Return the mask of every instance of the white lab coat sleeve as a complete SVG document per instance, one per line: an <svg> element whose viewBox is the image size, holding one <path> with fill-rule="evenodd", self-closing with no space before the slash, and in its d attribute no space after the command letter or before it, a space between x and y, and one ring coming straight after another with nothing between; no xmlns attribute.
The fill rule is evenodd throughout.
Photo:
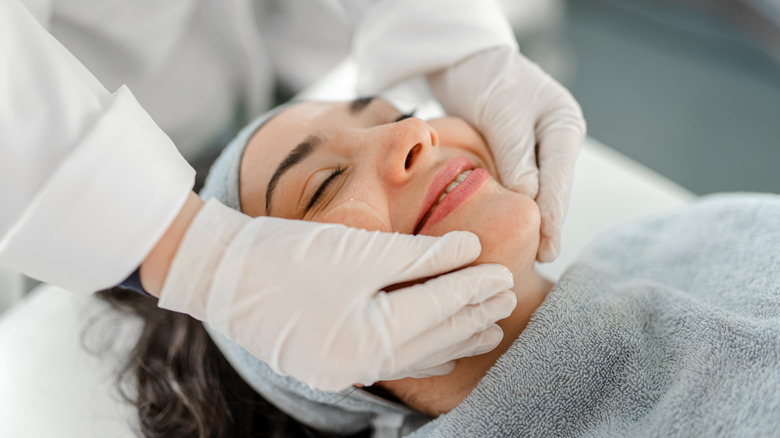
<svg viewBox="0 0 780 438"><path fill-rule="evenodd" d="M125 86L111 94L60 44L49 34L17 0L0 0L0 167L0 264L73 291L90 292L117 284L132 272L151 250L178 213L193 185L194 171L181 156L172 142L151 119Z"/></svg>
<svg viewBox="0 0 780 438"><path fill-rule="evenodd" d="M441 69L480 51L497 46L509 46L517 49L517 42L510 25L498 3L493 0L381 0L367 8L345 7L355 27L351 52L358 67L357 92L362 95L376 93L409 78ZM361 4L347 1L347 5Z"/></svg>

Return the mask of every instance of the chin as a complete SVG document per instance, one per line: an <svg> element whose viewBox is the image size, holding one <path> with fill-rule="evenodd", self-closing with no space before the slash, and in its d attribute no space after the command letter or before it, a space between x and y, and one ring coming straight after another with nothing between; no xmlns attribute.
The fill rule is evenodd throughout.
<svg viewBox="0 0 780 438"><path fill-rule="evenodd" d="M498 263L507 267L516 274L533 268L540 237L541 216L536 202L529 197L512 191L491 180L488 184L449 215L424 233L435 236L441 236L451 231L460 230L473 232L479 237L482 247L482 252L474 264L485 263Z"/></svg>

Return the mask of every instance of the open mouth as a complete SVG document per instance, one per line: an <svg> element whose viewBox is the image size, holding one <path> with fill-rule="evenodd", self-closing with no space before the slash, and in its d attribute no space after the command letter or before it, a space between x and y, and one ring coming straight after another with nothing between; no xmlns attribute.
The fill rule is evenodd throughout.
<svg viewBox="0 0 780 438"><path fill-rule="evenodd" d="M418 234L423 228L437 206L457 187L466 180L473 170L469 169L461 172L446 186L435 201L419 221L415 227L413 234Z"/></svg>

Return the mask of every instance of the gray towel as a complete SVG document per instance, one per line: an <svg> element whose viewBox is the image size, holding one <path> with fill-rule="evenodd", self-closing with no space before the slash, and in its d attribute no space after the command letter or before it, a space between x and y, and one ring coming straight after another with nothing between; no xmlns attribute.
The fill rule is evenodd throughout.
<svg viewBox="0 0 780 438"><path fill-rule="evenodd" d="M532 318L528 326L464 402L455 409L417 430L412 437L465 437L574 436L657 437L780 436L780 195L717 195L703 198L676 215L620 229L597 241L578 262L567 271Z"/></svg>

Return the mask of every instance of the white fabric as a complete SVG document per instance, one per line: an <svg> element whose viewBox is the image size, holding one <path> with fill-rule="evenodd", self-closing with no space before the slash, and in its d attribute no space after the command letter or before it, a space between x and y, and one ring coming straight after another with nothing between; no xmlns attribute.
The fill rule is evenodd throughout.
<svg viewBox="0 0 780 438"><path fill-rule="evenodd" d="M494 0L384 0L368 12L358 24L358 36L353 43L353 56L358 68L357 92L362 95L375 93L417 75L425 74L448 66L465 57L494 46L507 46L517 48L515 37L499 5Z"/></svg>
<svg viewBox="0 0 780 438"><path fill-rule="evenodd" d="M361 93L374 93L403 78L441 68L469 54L490 46L515 41L500 7L494 0L286 0L174 0L162 2L154 0L22 0L46 29L67 48L111 91L126 84L155 121L171 138L186 158L192 159L208 148L232 120L239 104L246 103L251 118L268 108L274 74L295 91L313 82L353 50L361 66ZM432 36L431 43L422 48L419 42ZM448 45L438 44L444 38Z"/></svg>
<svg viewBox="0 0 780 438"><path fill-rule="evenodd" d="M0 315L10 308L23 296L24 290L24 277L17 272L0 266Z"/></svg>
<svg viewBox="0 0 780 438"><path fill-rule="evenodd" d="M0 264L47 282L55 283L74 291L90 292L118 283L138 266L178 212L192 186L194 172L177 151L170 139L155 125L126 87L111 94L65 49L50 36L16 0L1 0L0 6L0 157Z"/></svg>
<svg viewBox="0 0 780 438"><path fill-rule="evenodd" d="M108 313L97 326L93 316L105 312L107 304L92 296L73 294L51 285L41 285L28 294L10 311L0 316L0 424L0 437L19 438L57 437L62 438L133 438L138 437L137 410L122 400L116 386L116 375L139 332L139 327L125 319L118 325L115 313ZM86 344L95 349L95 354L84 349Z"/></svg>
<svg viewBox="0 0 780 438"><path fill-rule="evenodd" d="M264 48L253 22L251 4L246 1L187 0L157 1L98 0L38 1L22 0L28 3L46 29L110 90L127 85L154 120L171 138L186 158L191 159L205 151L231 122L241 100L245 100L250 111L260 113L269 105L272 74Z"/></svg>
<svg viewBox="0 0 780 438"><path fill-rule="evenodd" d="M284 0L282 1L254 1L257 26L261 31L264 43L278 78L291 91L297 91L315 82L332 69L334 65L350 53L350 46L354 31L348 12L361 4L368 8L374 1L361 0L359 4L350 6L351 1L331 0Z"/></svg>
<svg viewBox="0 0 780 438"><path fill-rule="evenodd" d="M92 291L118 283L136 268L173 220L191 188L194 173L174 149L174 142L198 152L233 116L240 99L247 96L249 112L259 112L267 102L269 74L263 42L252 13L266 13L281 2L175 0L170 2L109 0L25 1L35 18L16 0L0 0L0 157L0 264L75 291ZM331 12L316 16L350 28L360 62L360 82L378 88L400 79L451 62L512 35L493 1L459 0L455 9L449 0L411 1L321 1L323 9ZM276 17L291 20L306 10L298 2ZM301 66L301 71L322 71L330 59ZM412 42L433 34L437 43L424 49ZM297 45L285 46L304 48L323 33L314 33ZM464 45L439 44L460 37ZM335 47L344 36L334 35L330 47ZM139 94L141 105L123 83ZM56 41L40 23L63 41Z"/></svg>

